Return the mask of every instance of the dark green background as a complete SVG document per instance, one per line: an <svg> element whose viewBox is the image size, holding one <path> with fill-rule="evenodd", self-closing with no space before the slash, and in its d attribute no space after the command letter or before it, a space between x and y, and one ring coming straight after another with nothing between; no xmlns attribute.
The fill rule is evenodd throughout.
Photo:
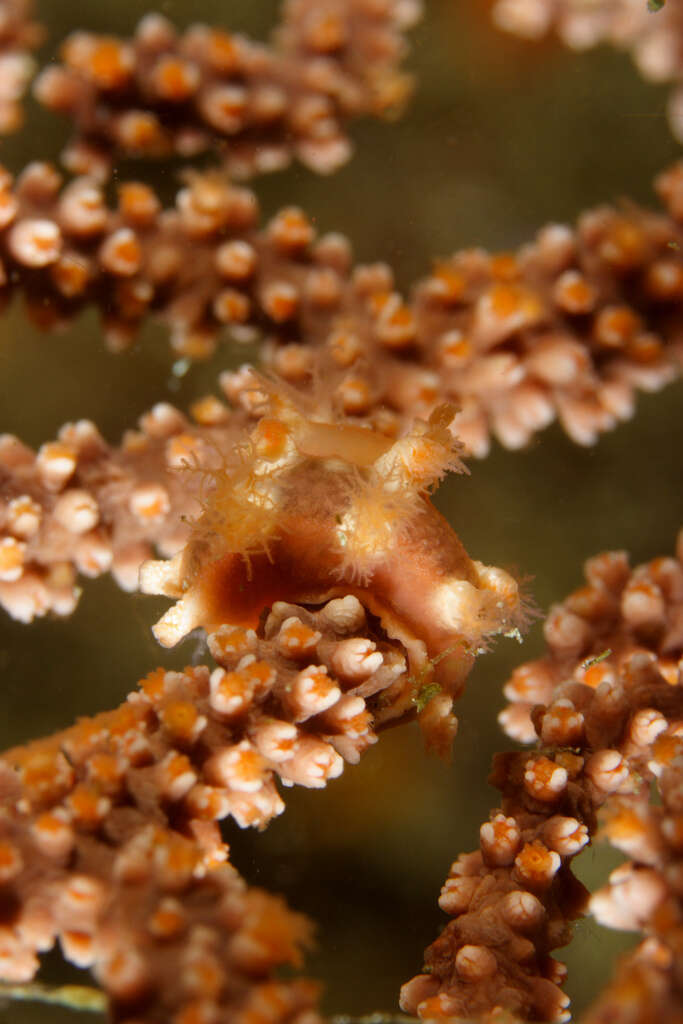
<svg viewBox="0 0 683 1024"><path fill-rule="evenodd" d="M625 195L650 203L653 174L678 155L664 119L666 90L640 83L627 57L605 49L577 57L549 43L534 47L502 36L489 26L481 0L430 0L425 20L413 34L412 64L419 88L403 119L393 124L367 122L353 126L357 152L352 162L332 179L318 179L298 166L254 184L267 215L286 202L304 206L322 230L341 229L351 237L358 260L389 260L403 288L429 268L431 259L468 245L513 249L547 220L572 220L583 208ZM426 756L414 726L389 734L326 792L286 791L288 810L263 836L227 828L235 862L249 880L281 892L318 921L319 947L309 960L309 971L326 982L326 1010L357 1013L394 1008L399 984L421 968L421 951L445 920L436 907L438 889L455 854L476 847L478 826L497 799L485 782L492 753L506 744L495 723L503 683L515 664L541 651L540 627L533 629L523 648L506 639L477 666L459 710L461 725L452 765L445 766ZM579 583L582 560L605 547L628 548L636 561L671 550L682 513L683 389L680 383L657 395L640 398L636 418L589 450L577 449L553 426L521 454L495 449L486 461L472 464L472 477L448 480L437 497L474 558L517 568L533 578L532 591L543 609ZM0 320L0 427L38 445L68 419L91 417L112 441L156 400L168 399L181 405L212 388L218 369L244 361L251 353L223 347L211 364L194 367L178 386L163 328L147 326L136 349L116 358L104 351L95 316L89 311L60 335L43 336L26 321L19 301ZM81 606L69 621L44 621L28 629L0 616L1 746L6 746L66 725L76 716L114 705L154 664L183 665L192 651L163 652L148 632L161 607L154 599L125 595L106 579L86 584ZM36 0L49 32L41 60L50 59L63 35L75 27L126 33L147 10L144 0L92 3ZM167 0L159 8L181 26L199 18L263 37L278 15L273 0ZM583 922L570 953L570 991L577 1011L592 997L610 969L614 949L632 941ZM56 157L68 127L31 105L22 135L0 143L0 159L15 171L33 157ZM14 1005L0 1010L0 1021L17 1024L74 1020L66 1011ZM592 847L578 859L578 871L591 887L603 880L616 857ZM151 165L121 168L154 183L169 200L177 186L176 168ZM47 976L60 976L54 957Z"/></svg>

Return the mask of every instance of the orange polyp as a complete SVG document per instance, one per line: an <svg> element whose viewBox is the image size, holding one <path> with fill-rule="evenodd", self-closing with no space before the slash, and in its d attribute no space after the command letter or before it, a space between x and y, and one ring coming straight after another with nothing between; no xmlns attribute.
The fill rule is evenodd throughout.
<svg viewBox="0 0 683 1024"><path fill-rule="evenodd" d="M175 57L168 56L161 59L154 69L153 75L157 91L162 98L174 102L181 102L189 97L195 90L198 83L198 74L194 67Z"/></svg>
<svg viewBox="0 0 683 1024"><path fill-rule="evenodd" d="M145 678L141 680L139 686L143 693L153 702L158 701L162 696L164 692L164 688L166 672L163 668L158 668L149 673Z"/></svg>
<svg viewBox="0 0 683 1024"><path fill-rule="evenodd" d="M0 840L0 881L7 881L20 871L22 866L21 857L19 852L13 844L5 840Z"/></svg>
<svg viewBox="0 0 683 1024"><path fill-rule="evenodd" d="M529 886L544 888L549 885L555 872L559 866L559 857L548 849L540 840L533 840L532 842L526 843L515 859L515 866L517 871Z"/></svg>
<svg viewBox="0 0 683 1024"><path fill-rule="evenodd" d="M591 311L595 303L596 295L593 286L583 277L575 272L568 281L560 279L555 291L555 297L558 304L568 312L577 314Z"/></svg>
<svg viewBox="0 0 683 1024"><path fill-rule="evenodd" d="M294 287L285 282L276 282L269 286L263 297L263 305L266 312L276 323L282 323L294 316L299 304L298 295Z"/></svg>
<svg viewBox="0 0 683 1024"><path fill-rule="evenodd" d="M637 336L629 341L626 346L626 353L628 357L638 363L646 365L655 362L661 358L664 353L664 345L661 339L655 335L650 333L644 333Z"/></svg>
<svg viewBox="0 0 683 1024"><path fill-rule="evenodd" d="M232 37L228 33L214 28L209 34L208 45L208 62L214 70L225 73L234 69L238 63L238 49Z"/></svg>
<svg viewBox="0 0 683 1024"><path fill-rule="evenodd" d="M166 705L160 712L160 719L167 730L180 741L189 742L194 738L198 719L198 713L194 705L188 701L175 701Z"/></svg>
<svg viewBox="0 0 683 1024"><path fill-rule="evenodd" d="M372 404L372 391L367 381L361 376L351 376L345 378L337 388L335 395L340 401L343 412L348 415L361 415L369 410Z"/></svg>
<svg viewBox="0 0 683 1024"><path fill-rule="evenodd" d="M269 233L278 246L286 251L305 248L312 242L315 232L307 216L299 209L292 206L281 211L274 219L269 226Z"/></svg>
<svg viewBox="0 0 683 1024"><path fill-rule="evenodd" d="M166 450L166 455L169 465L175 468L190 464L194 454L196 454L198 447L197 439L192 435L188 433L182 433L170 438Z"/></svg>
<svg viewBox="0 0 683 1024"><path fill-rule="evenodd" d="M67 798L66 804L77 824L84 828L96 828L109 810L109 801L105 798L93 787L85 784L79 784Z"/></svg>
<svg viewBox="0 0 683 1024"><path fill-rule="evenodd" d="M615 813L608 814L607 820L604 827L606 833L617 847L620 840L628 840L639 836L644 830L645 823L634 809L622 805L617 807Z"/></svg>
<svg viewBox="0 0 683 1024"><path fill-rule="evenodd" d="M8 188L2 188L0 191L0 226L4 227L10 223L14 218L18 208L16 200Z"/></svg>
<svg viewBox="0 0 683 1024"><path fill-rule="evenodd" d="M646 243L643 231L631 221L623 218L615 218L608 230L600 248L600 254L607 261L622 269L629 269L639 266L646 257Z"/></svg>
<svg viewBox="0 0 683 1024"><path fill-rule="evenodd" d="M683 743L680 737L675 735L664 734L659 736L652 745L652 750L654 758L659 764L669 764L675 757L680 756L683 751Z"/></svg>
<svg viewBox="0 0 683 1024"><path fill-rule="evenodd" d="M612 675L613 671L608 663L598 663L590 666L586 671L583 677L584 684L595 690L604 680Z"/></svg>
<svg viewBox="0 0 683 1024"><path fill-rule="evenodd" d="M505 320L523 313L526 319L534 319L540 315L541 305L538 296L529 289L517 284L497 283L492 286L489 292L492 311L499 320Z"/></svg>
<svg viewBox="0 0 683 1024"><path fill-rule="evenodd" d="M342 328L338 328L330 336L327 343L334 361L337 366L342 367L348 367L358 358L362 350L361 344L357 335L351 332L346 331Z"/></svg>
<svg viewBox="0 0 683 1024"><path fill-rule="evenodd" d="M249 635L246 629L236 626L231 628L229 632L223 631L213 635L212 642L225 654L229 653L240 654L247 653L250 647L249 639Z"/></svg>
<svg viewBox="0 0 683 1024"><path fill-rule="evenodd" d="M463 363L471 357L472 353L472 344L469 338L462 336L444 339L441 349L441 355L443 360L447 363L452 360L457 364Z"/></svg>
<svg viewBox="0 0 683 1024"><path fill-rule="evenodd" d="M162 902L157 908L148 921L148 927L150 931L154 936L163 940L167 940L175 937L183 931L185 926L185 919L180 909L166 905Z"/></svg>
<svg viewBox="0 0 683 1024"><path fill-rule="evenodd" d="M279 638L289 653L305 649L315 644L315 638L320 635L299 621L295 621L282 628Z"/></svg>
<svg viewBox="0 0 683 1024"><path fill-rule="evenodd" d="M449 302L456 303L463 298L467 287L466 280L463 274L454 268L447 264L443 264L436 267L433 275L439 286L439 297L445 301Z"/></svg>
<svg viewBox="0 0 683 1024"><path fill-rule="evenodd" d="M223 289L217 296L213 306L216 317L223 323L242 323L247 320L250 310L250 303L248 297L233 289Z"/></svg>
<svg viewBox="0 0 683 1024"><path fill-rule="evenodd" d="M680 300L683 295L683 266L672 259L662 259L654 261L647 270L645 277L645 283L648 294L659 301L673 301Z"/></svg>
<svg viewBox="0 0 683 1024"><path fill-rule="evenodd" d="M118 193L119 211L124 219L137 225L147 225L152 224L159 211L160 207L159 201L151 188L143 183L135 182L128 182L119 186Z"/></svg>
<svg viewBox="0 0 683 1024"><path fill-rule="evenodd" d="M377 291L372 293L368 297L368 306L372 315L377 318L387 305L395 293L388 291Z"/></svg>
<svg viewBox="0 0 683 1024"><path fill-rule="evenodd" d="M132 111L125 116L121 123L121 140L123 145L133 149L138 149L142 151L158 146L163 142L163 132L160 124L154 113L143 111Z"/></svg>
<svg viewBox="0 0 683 1024"><path fill-rule="evenodd" d="M268 662L262 661L256 661L244 666L241 670L243 677L251 683L255 685L257 689L265 689L271 685L274 679L275 672L272 666Z"/></svg>
<svg viewBox="0 0 683 1024"><path fill-rule="evenodd" d="M51 267L50 274L60 292L67 297L71 298L80 295L84 292L90 278L90 274L87 264L77 257L65 254Z"/></svg>
<svg viewBox="0 0 683 1024"><path fill-rule="evenodd" d="M121 43L114 39L101 38L95 45L91 54L87 69L91 76L101 88L117 88L124 84L130 76L130 68L124 58L125 50Z"/></svg>
<svg viewBox="0 0 683 1024"><path fill-rule="evenodd" d="M93 722L102 726L108 727L112 738L120 740L124 738L128 733L134 733L138 731L140 716L132 706L124 705L109 713L105 713L101 716L96 716Z"/></svg>
<svg viewBox="0 0 683 1024"><path fill-rule="evenodd" d="M382 343L389 348L399 349L412 343L415 337L416 326L414 316L411 309L407 305L400 303L393 310L389 306L385 306L376 326L377 335Z"/></svg>
<svg viewBox="0 0 683 1024"><path fill-rule="evenodd" d="M344 21L337 12L324 12L319 15L308 28L306 35L306 42L313 49L321 53L330 53L342 47L347 40L347 31Z"/></svg>
<svg viewBox="0 0 683 1024"><path fill-rule="evenodd" d="M389 318L389 322L396 326L403 327L412 327L414 323L414 318L411 309L406 305L402 303Z"/></svg>
<svg viewBox="0 0 683 1024"><path fill-rule="evenodd" d="M123 774L123 769L118 758L112 754L100 753L92 756L88 762L88 772L90 779L105 791L110 791L117 788Z"/></svg>
<svg viewBox="0 0 683 1024"><path fill-rule="evenodd" d="M189 410L192 419L197 423L203 426L212 426L224 423L229 419L229 412L226 405L213 395L208 395L192 403Z"/></svg>
<svg viewBox="0 0 683 1024"><path fill-rule="evenodd" d="M139 263L141 254L139 242L135 238L131 237L119 242L116 247L116 254L119 259L128 263Z"/></svg>

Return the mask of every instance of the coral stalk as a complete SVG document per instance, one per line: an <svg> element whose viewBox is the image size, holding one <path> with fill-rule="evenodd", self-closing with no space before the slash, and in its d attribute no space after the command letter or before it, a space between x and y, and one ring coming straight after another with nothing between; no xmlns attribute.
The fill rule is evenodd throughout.
<svg viewBox="0 0 683 1024"><path fill-rule="evenodd" d="M501 716L505 728L517 738L536 743L536 750L496 755L490 780L502 792L502 803L480 830L480 850L455 860L438 903L453 918L424 956L428 973L419 975L402 988L402 1007L428 1020L483 1013L499 1005L529 1020L560 1021L569 1019L567 998L560 990L565 970L547 954L570 941L570 922L589 908L601 922L612 927L643 931L647 937L588 1016L589 1021L657 1019L654 1003L664 1019L675 1020L683 999L680 982L681 904L680 786L683 779L683 692L681 682L683 591L683 531L675 557L660 557L631 571L624 552L605 553L590 560L586 567L587 584L550 612L546 625L549 654L516 670L506 692L516 702ZM599 809L604 807L604 832L612 843L633 859L613 872L608 887L590 896L571 874L570 861L596 835ZM650 806L650 785L655 780L662 806Z"/></svg>
<svg viewBox="0 0 683 1024"><path fill-rule="evenodd" d="M211 861L204 841L182 835L150 817L140 800L119 801L117 813L111 810L102 829L96 815L116 801L115 791L126 788L124 763L134 751L123 752L129 733L123 728L109 737L109 754L99 754L99 790L86 783L68 785L86 770L78 755L70 766L64 754L36 755L24 763L24 785L6 760L2 764L2 812L0 816L0 844L3 904L15 909L0 931L0 973L9 980L24 983L32 978L38 966L36 953L49 949L58 937L65 957L80 966L89 966L109 997L110 1020L153 1024L232 1021L248 1024L264 1013L269 1021L314 1022L315 988L303 981L279 982L270 977L276 964L299 961L299 945L309 939L307 921L287 910L279 899L247 887L225 859L226 847Z"/></svg>
<svg viewBox="0 0 683 1024"><path fill-rule="evenodd" d="M170 405L161 402L140 419L140 430L127 432L119 448L109 446L89 420L63 426L56 440L44 443L37 454L10 435L0 436L0 602L15 619L26 622L50 612L65 616L72 612L80 595L77 574L92 578L110 571L123 590L137 590L140 565L156 551L171 556L183 547L189 533L182 519L197 512L198 479L182 469L193 459L205 458L219 446L228 451L241 438L244 418L238 411L229 417L227 408L216 401L210 403L214 413L223 410L217 424L198 427Z"/></svg>
<svg viewBox="0 0 683 1024"><path fill-rule="evenodd" d="M274 898L244 885L226 859L228 850L215 823L229 815L241 826L263 826L284 807L273 780L318 788L341 773L344 760L354 763L376 739L373 725L381 723L405 678L406 662L399 646L374 635L356 598L334 599L316 613L279 603L258 631L224 627L208 639L218 668L194 667L181 672L152 671L118 709L87 719L52 737L6 752L0 761L0 883L3 905L15 908L0 930L0 973L8 981L24 983L34 977L37 957L58 939L65 957L79 966L90 966L110 999L112 1020L195 1022L311 1021L315 990L306 983L268 980L273 965L298 960L298 947L309 938L308 925Z"/></svg>
<svg viewBox="0 0 683 1024"><path fill-rule="evenodd" d="M489 254L477 249L454 254L417 285L409 302L396 293L391 270L384 265L352 267L348 242L334 233L316 240L313 225L299 209L282 209L263 230L257 230L258 208L254 194L212 173L192 176L178 194L175 209L163 211L153 191L137 182L120 186L118 210L108 210L101 188L89 178L78 178L60 192L61 178L49 165L34 164L25 169L14 187L5 173L0 194L2 285L6 296L18 286L26 295L30 315L50 329L92 301L105 312L105 333L112 348L126 347L147 314L156 313L171 327L173 348L186 357L210 355L216 337L227 327L239 341L265 336L264 364L295 387L310 391L324 378L327 393L315 396L387 433L398 433L408 416L428 415L444 400L460 406L456 427L467 451L482 457L489 449L491 432L508 448L520 448L557 416L572 440L587 446L634 411L634 391L659 389L680 372L683 284L681 166L660 175L657 185L670 213L602 207L582 215L575 229L550 224L516 254Z"/></svg>
<svg viewBox="0 0 683 1024"><path fill-rule="evenodd" d="M239 177L283 168L294 156L319 173L331 173L348 159L352 150L345 126L354 116L383 114L400 107L410 89L410 78L398 69L406 50L403 34L419 16L418 0L289 0L273 49L208 25L195 25L180 35L166 18L154 13L143 18L132 40L75 32L62 45L63 64L46 68L35 83L35 96L51 110L71 116L78 135L64 158L69 165L101 172L108 168L108 153L163 157L174 153L188 158L218 144L230 174Z"/></svg>

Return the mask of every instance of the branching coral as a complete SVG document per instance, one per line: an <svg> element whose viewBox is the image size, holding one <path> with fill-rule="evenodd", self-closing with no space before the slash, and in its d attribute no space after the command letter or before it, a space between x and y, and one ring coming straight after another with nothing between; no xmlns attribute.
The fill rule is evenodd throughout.
<svg viewBox="0 0 683 1024"><path fill-rule="evenodd" d="M314 990L305 984L259 983L278 962L298 961L298 945L308 937L308 924L271 896L246 887L226 861L228 850L214 822L230 815L242 826L264 826L285 808L272 780L318 788L341 773L344 758L353 764L376 739L372 722L381 723L405 680L406 661L397 645L375 636L357 599L330 600L317 614L279 601L259 631L222 626L208 641L218 668L188 667L183 673L152 671L119 709L82 721L59 735L7 752L3 758L3 812L0 821L0 875L4 900L13 903L11 928L7 922L0 933L0 963L3 977L22 982L34 976L37 952L46 951L58 937L65 956L80 966L90 966L112 1000L113 1019L129 1019L144 1008L145 1020L203 1021L260 1019L303 1020Z"/></svg>
<svg viewBox="0 0 683 1024"><path fill-rule="evenodd" d="M677 963L682 938L680 789L683 776L683 692L681 688L681 657L683 653L683 532L677 557L660 557L631 571L624 552L601 553L586 564L586 585L551 610L544 626L550 653L517 669L505 690L514 703L502 714L503 725L512 736L537 743L535 753L513 752L496 756L490 781L503 793L502 805L480 829L480 850L455 860L441 894L440 905L454 919L425 954L429 973L412 979L403 989L402 1006L429 1020L478 1013L499 1002L527 1019L568 1020L567 998L559 989L564 969L547 954L569 940L568 924L587 909L587 893L572 876L568 864L597 831L597 810L603 806L605 836L633 860L613 871L608 886L590 897L590 911L609 927L644 931L647 937L588 1020L622 1020L620 1007L627 1004L633 1020L678 1018L683 1000ZM650 807L650 786L657 783L662 805Z"/></svg>
<svg viewBox="0 0 683 1024"><path fill-rule="evenodd" d="M67 154L67 163L100 171L108 149L137 154L163 156L173 152L191 157L220 140L229 172L237 177L283 168L294 155L318 172L329 173L349 158L351 147L343 127L352 116L387 113L403 103L410 80L397 69L406 47L401 33L415 21L419 12L418 0L316 0L293 0L286 5L273 50L207 25L195 25L180 36L169 21L155 13L144 18L131 41L76 31L62 46L63 65L45 69L35 84L36 95L49 109L72 116L78 133L76 147Z"/></svg>
<svg viewBox="0 0 683 1024"><path fill-rule="evenodd" d="M0 249L5 260L3 287L24 291L31 315L45 328L54 328L93 301L103 312L105 337L115 350L126 347L149 312L159 315L171 328L173 349L186 357L209 356L221 330L229 327L239 340L266 333L265 364L295 387L308 388L323 373L331 399L344 413L368 420L390 434L414 414L428 415L440 401L455 401L460 408L456 430L470 452L483 457L489 450L491 431L508 448L520 448L557 416L572 439L586 445L633 413L634 389L657 390L679 373L681 361L680 325L683 294L680 166L661 176L660 191L669 208L669 217L633 207L618 209L603 207L583 214L575 229L550 224L516 254L492 254L470 249L439 263L406 302L395 289L391 268L381 265L352 267L349 244L336 233L316 239L314 226L300 209L284 208L259 232L257 197L215 173L190 176L171 210L164 210L151 188L135 181L118 186L118 209L107 209L102 188L89 177L79 177L60 190L61 177L50 165L30 164L13 187L7 174L0 182Z"/></svg>
<svg viewBox="0 0 683 1024"><path fill-rule="evenodd" d="M402 33L416 12L400 0L332 0L323 4L289 3L272 50L204 25L181 33L157 15L144 19L133 42L77 31L62 48L63 65L43 71L35 91L43 102L72 114L78 135L63 157L77 178L68 184L45 162L2 177L4 293L22 292L34 320L52 331L88 305L100 309L111 349L126 349L151 312L168 324L181 362L211 355L223 326L239 341L260 339L261 377L245 368L220 375L221 395L196 400L187 417L166 403L157 405L114 447L87 420L67 425L36 453L9 435L0 444L0 601L17 620L73 612L80 593L77 577L113 573L120 585L173 598L154 630L167 647L200 630L216 664L151 671L120 707L6 753L0 763L0 974L22 985L34 977L38 955L59 941L66 959L91 969L108 997L111 1019L132 1024L311 1024L317 1019L315 986L275 978L278 965L296 962L311 933L304 919L239 879L217 821L264 827L284 808L276 783L319 789L360 758L384 727L417 716L428 744L445 754L456 730L452 708L475 658L498 632L517 635L529 615L514 575L471 559L430 496L447 471L462 471L462 454L486 455L491 431L507 448L520 448L557 415L571 439L585 445L633 411L633 391L658 389L680 372L682 170L676 165L658 181L665 214L630 205L590 211L572 229L552 224L513 255L467 250L439 263L404 301L386 265L356 266L342 235L321 235L298 207L285 207L260 229L255 196L226 176L276 169L294 156L325 172L348 156L347 121L394 106L405 94ZM590 902L595 916L609 924L643 928L648 936L592 1011L594 1020L658 1019L674 1024L680 1016L680 558L656 560L631 574L623 555L604 555L588 564L589 585L547 616L548 657L518 670L505 691L513 703L501 719L512 736L540 744L535 752L498 755L491 780L502 792L501 807L481 829L480 850L455 862L440 903L454 919L425 955L427 971L404 987L402 1005L428 1019L515 1014L531 1020L566 1019L563 967L550 958L587 901L568 864L596 833L597 811L605 804L605 833L632 858ZM217 145L223 168L190 173L172 209L142 180L118 186L118 207L111 207L105 175L121 154L190 156ZM657 777L662 807L648 807L650 778Z"/></svg>

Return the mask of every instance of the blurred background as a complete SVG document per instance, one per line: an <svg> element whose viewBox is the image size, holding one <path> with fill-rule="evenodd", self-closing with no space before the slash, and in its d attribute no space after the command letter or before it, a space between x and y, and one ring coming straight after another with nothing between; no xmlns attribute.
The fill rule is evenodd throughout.
<svg viewBox="0 0 683 1024"><path fill-rule="evenodd" d="M505 37L490 27L482 0L428 0L425 18L412 35L409 65L417 77L416 94L399 122L355 124L355 159L331 179L320 179L299 166L254 182L266 217L284 203L302 205L322 231L340 229L352 239L357 260L391 262L403 289L427 270L432 260L464 246L514 249L547 220L572 220L586 207L626 196L650 204L652 176L679 154L667 131L664 90L641 83L627 56L603 49L582 56L550 43L530 45ZM458 853L477 847L479 825L498 800L486 781L492 753L509 745L495 725L504 682L515 665L540 653L543 638L538 624L522 644L503 639L476 667L458 711L461 723L452 764L445 765L425 755L415 726L391 732L325 791L287 790L287 811L262 836L226 828L234 862L249 881L280 892L317 921L318 944L306 969L325 983L325 1011L355 1014L396 1009L399 984L421 969L421 951L446 921L435 902L449 865ZM533 576L531 590L543 610L580 583L582 561L603 548L626 548L636 562L671 550L682 517L683 383L639 399L636 418L588 450L576 449L554 425L521 454L495 449L485 461L471 464L472 476L447 480L437 498L473 557ZM91 417L113 443L154 401L169 400L184 408L191 399L213 389L218 370L255 358L252 350L222 346L214 358L177 379L164 328L148 324L134 349L116 357L105 352L94 313L87 312L60 334L43 335L28 322L17 300L0 320L0 427L37 446L67 420ZM155 599L125 595L108 579L86 583L80 606L69 621L41 621L29 629L0 616L0 745L8 746L65 726L76 716L111 707L153 666L180 667L194 654L192 642L170 653L158 648L149 631L161 608ZM146 0L35 2L48 33L38 61L54 57L61 39L74 28L127 34L148 9ZM581 921L573 947L558 954L570 964L569 992L577 1015L608 976L615 953L636 940ZM164 0L158 9L181 27L200 19L264 38L278 18L276 0ZM0 160L14 172L35 157L56 159L69 127L29 103L24 132L0 143ZM14 1004L0 1006L3 1024L57 1024L77 1019L67 1010ZM597 844L578 858L578 873L590 888L602 883L619 858ZM150 181L169 201L177 187L177 166L122 165L118 172ZM82 978L51 955L44 966L46 980Z"/></svg>

